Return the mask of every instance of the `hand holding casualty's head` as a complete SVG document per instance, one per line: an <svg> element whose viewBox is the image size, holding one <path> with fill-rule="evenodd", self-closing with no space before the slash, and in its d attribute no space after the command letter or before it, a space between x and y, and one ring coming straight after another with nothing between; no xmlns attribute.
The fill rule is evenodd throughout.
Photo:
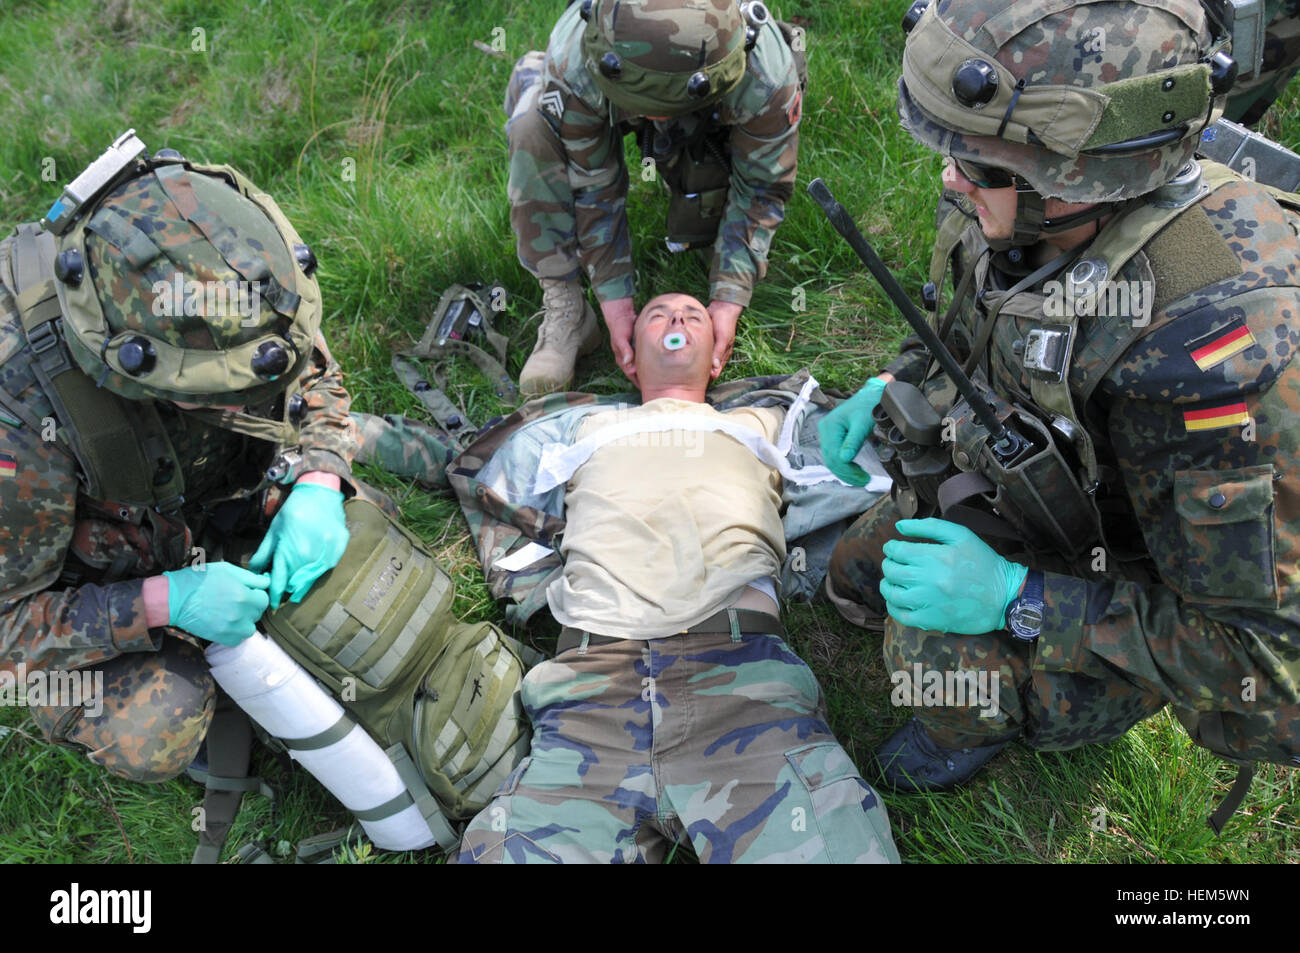
<svg viewBox="0 0 1300 953"><path fill-rule="evenodd" d="M644 401L665 397L702 401L710 380L714 344L713 323L707 308L698 300L686 294L670 293L653 298L638 315L633 335L637 373Z"/></svg>

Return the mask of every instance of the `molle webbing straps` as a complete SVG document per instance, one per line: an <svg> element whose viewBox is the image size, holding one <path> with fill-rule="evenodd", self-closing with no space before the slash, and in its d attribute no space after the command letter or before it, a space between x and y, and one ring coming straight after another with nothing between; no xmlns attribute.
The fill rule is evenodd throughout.
<svg viewBox="0 0 1300 953"><path fill-rule="evenodd" d="M19 288L17 301L27 341L33 353L32 370L51 403L85 475L87 494L95 498L135 506L151 506L170 513L183 503L183 475L166 432L151 401L128 401L96 385L72 359L64 340L63 319L51 266L55 250L53 237L34 225L20 225L14 250L14 276Z"/></svg>
<svg viewBox="0 0 1300 953"><path fill-rule="evenodd" d="M405 796L414 802L440 847L447 851L454 848L459 841L457 834L445 817L437 801L433 796L403 744L395 743L385 751L407 789Z"/></svg>
<svg viewBox="0 0 1300 953"><path fill-rule="evenodd" d="M421 370L407 355L415 355L410 351L394 354L391 362L394 372L407 389L417 397L439 427L447 436L458 452L466 448L463 437L475 434L475 429L467 414L446 395L442 376L435 365L434 376L435 382L431 384Z"/></svg>
<svg viewBox="0 0 1300 953"><path fill-rule="evenodd" d="M492 327L489 308L475 291L461 285L453 285L445 291L420 340L413 348L394 355L391 364L400 381L417 397L459 450L463 450L476 430L468 415L447 396L442 364L447 357L459 355L468 358L492 384L498 397L513 402L518 390L505 367L507 338ZM473 328L477 328L487 339L496 356L463 338ZM412 359L433 360L433 383L429 382ZM462 311L452 312L459 305Z"/></svg>
<svg viewBox="0 0 1300 953"><path fill-rule="evenodd" d="M527 752L530 734L517 692L527 667L538 659L489 623L458 623L451 611L455 586L420 540L369 502L356 497L343 504L351 539L341 560L300 603L287 603L262 617L263 631L331 692L347 712L342 720L316 737L281 742L289 748L321 748L357 724L386 752L406 790L356 817L368 821L382 820L415 805L437 843L446 849L455 845L454 824L476 813Z"/></svg>
<svg viewBox="0 0 1300 953"><path fill-rule="evenodd" d="M248 716L223 692L218 691L216 710L207 735L208 772L189 769L189 777L204 784L205 792L199 842L192 860L192 864L215 864L219 862L222 848L237 815L245 792L262 793L275 805L275 792L262 778L249 776L252 739L252 728ZM245 862L266 862L258 859Z"/></svg>

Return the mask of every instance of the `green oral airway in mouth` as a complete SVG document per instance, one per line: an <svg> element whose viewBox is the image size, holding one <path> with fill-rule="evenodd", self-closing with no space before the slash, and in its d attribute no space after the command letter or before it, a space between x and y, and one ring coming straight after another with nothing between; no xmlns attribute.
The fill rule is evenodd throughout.
<svg viewBox="0 0 1300 953"><path fill-rule="evenodd" d="M666 349L671 350L678 350L685 346L686 342L685 336L679 333L674 333L665 337L663 342Z"/></svg>

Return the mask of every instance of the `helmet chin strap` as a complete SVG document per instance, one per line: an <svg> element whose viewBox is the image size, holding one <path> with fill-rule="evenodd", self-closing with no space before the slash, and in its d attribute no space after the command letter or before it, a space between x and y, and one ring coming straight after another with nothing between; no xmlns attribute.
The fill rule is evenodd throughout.
<svg viewBox="0 0 1300 953"><path fill-rule="evenodd" d="M265 440L281 446L290 446L297 440L296 428L287 421L277 421L241 411L233 411L214 408L201 409L181 409L184 413L203 422L208 425L258 439Z"/></svg>
<svg viewBox="0 0 1300 953"><path fill-rule="evenodd" d="M1045 199L1022 177L1015 175L1014 179L1018 199L1012 234L1008 239L990 239L988 243L994 252L1002 252L1017 247L1029 247L1037 244L1045 221Z"/></svg>
<svg viewBox="0 0 1300 953"><path fill-rule="evenodd" d="M1006 239L991 239L987 241L992 251L1001 252L1017 247L1028 247L1037 244L1043 236L1063 233L1113 213L1120 203L1098 203L1087 209L1067 215L1050 219L1046 217L1046 199L1020 176L1016 174L1015 179L1018 201L1012 236Z"/></svg>

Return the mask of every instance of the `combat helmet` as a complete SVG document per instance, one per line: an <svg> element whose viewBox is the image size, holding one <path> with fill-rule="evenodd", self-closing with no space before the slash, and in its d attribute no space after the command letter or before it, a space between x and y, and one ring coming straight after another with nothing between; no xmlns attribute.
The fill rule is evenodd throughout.
<svg viewBox="0 0 1300 953"><path fill-rule="evenodd" d="M1107 213L1114 205L1164 187L1189 165L1203 130L1219 116L1237 70L1223 43L1215 43L1199 0L1158 0L1026 3L1009 0L919 0L908 12L903 24L907 34L898 102L901 122L921 144L972 167L1003 170L1005 178L1021 192L1013 244L1031 244L1041 232L1063 231ZM1097 208L1053 222L1043 220L1046 197L1073 203L1099 203Z"/></svg>
<svg viewBox="0 0 1300 953"><path fill-rule="evenodd" d="M234 405L251 409L274 403L307 368L321 320L321 299L314 273L317 260L272 199L233 168L190 163L172 149L150 156L131 130L65 189L42 223L54 238L54 269L65 345L78 366L99 386L130 400L161 399L210 407ZM278 431L273 421L251 419L249 414L212 412L213 423L255 436L270 437Z"/></svg>
<svg viewBox="0 0 1300 953"><path fill-rule="evenodd" d="M746 68L746 20L736 0L582 0L581 14L586 23L582 40L584 63L594 82L613 104L633 115L675 116L709 106L727 94L741 81Z"/></svg>

